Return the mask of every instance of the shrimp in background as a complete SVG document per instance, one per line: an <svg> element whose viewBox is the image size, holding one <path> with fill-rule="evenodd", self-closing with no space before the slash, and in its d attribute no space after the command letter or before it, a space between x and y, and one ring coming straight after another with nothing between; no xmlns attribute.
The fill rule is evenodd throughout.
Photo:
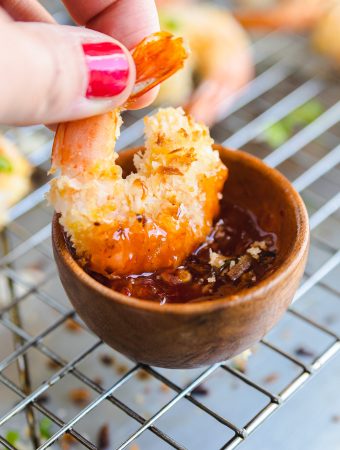
<svg viewBox="0 0 340 450"><path fill-rule="evenodd" d="M30 177L32 170L29 163L20 153L13 143L8 140L4 137L0 135L0 229L6 224L7 218L7 210L27 193L28 193L30 186Z"/></svg>
<svg viewBox="0 0 340 450"><path fill-rule="evenodd" d="M339 38L340 16L340 0L239 0L241 7L235 10L235 17L247 28L275 29L279 28L292 31L312 31L312 45L315 50L329 57L338 69L340 65L340 42Z"/></svg>
<svg viewBox="0 0 340 450"><path fill-rule="evenodd" d="M340 68L340 41L339 37L340 21L340 0L337 5L330 9L326 15L321 19L315 28L312 38L312 42L315 49L321 53L331 58L334 63L335 67Z"/></svg>
<svg viewBox="0 0 340 450"><path fill-rule="evenodd" d="M60 221L71 242L82 265L107 277L136 273L150 272L160 269L177 267L206 237L219 210L219 197L228 172L220 160L218 152L212 149L213 141L206 126L197 123L181 109L168 108L160 111L154 116L145 119L146 133L145 151L135 154L134 161L137 172L122 178L122 170L115 162L118 156L114 149L121 123L120 111L116 110L99 116L59 125L53 146L52 170L60 169L61 175L52 181L49 199L60 216ZM180 38L173 38L167 33L157 33L137 46L133 54L137 73L136 89L128 103L170 75L183 65L186 53Z"/></svg>
<svg viewBox="0 0 340 450"><path fill-rule="evenodd" d="M215 123L228 109L241 89L251 80L254 71L250 47L250 41L246 33L229 12L225 9L209 4L193 4L187 5L187 1L175 2L158 2L161 27L166 30L183 35L190 45L191 54L185 68L173 76L162 85L157 100L158 104L163 104L176 106L185 104L185 110L192 114L196 120L202 121L209 126Z"/></svg>
<svg viewBox="0 0 340 450"><path fill-rule="evenodd" d="M314 27L327 11L337 0L241 0L235 2L236 6L234 14L237 19L245 28L262 29L276 29L280 28L297 32L307 30Z"/></svg>

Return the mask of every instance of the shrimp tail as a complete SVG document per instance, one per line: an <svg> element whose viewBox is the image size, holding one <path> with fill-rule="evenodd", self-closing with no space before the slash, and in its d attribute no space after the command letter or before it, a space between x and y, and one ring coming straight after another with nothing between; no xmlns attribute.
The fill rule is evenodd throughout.
<svg viewBox="0 0 340 450"><path fill-rule="evenodd" d="M118 155L114 150L121 124L120 109L87 119L61 124L57 130L52 154L52 170L60 169L62 175L52 180L49 199L60 216L60 222L75 248L78 260L89 269L108 277L120 274L149 272L163 268L177 267L205 238L219 209L219 198L227 175L227 171L212 146L213 142L206 127L197 123L180 108L176 110L171 109L159 110L158 115L145 120L146 148L144 153L135 154L134 163L137 171L123 178L121 167L115 162ZM136 86L125 107L181 68L187 55L181 38L175 38L169 33L161 32L144 39L133 52L137 73Z"/></svg>
<svg viewBox="0 0 340 450"><path fill-rule="evenodd" d="M169 32L157 32L147 37L138 44L132 54L136 68L136 82L133 92L123 107L94 117L59 124L56 133L52 150L52 162L50 173L54 173L57 169L61 168L64 175L76 177L81 175L86 168L87 173L92 173L101 176L107 175L117 156L114 153L115 143L119 136L122 121L120 115L121 110L133 104L135 100L169 77L183 66L185 60L188 56L188 51L184 45L183 38L175 37Z"/></svg>
<svg viewBox="0 0 340 450"><path fill-rule="evenodd" d="M137 46L132 53L136 68L136 81L134 89L130 97L127 102L127 107L132 104L138 98L168 78L184 66L184 62L189 55L189 51L184 44L183 38L179 37L174 37L171 33L162 31L153 34L147 37L142 41Z"/></svg>

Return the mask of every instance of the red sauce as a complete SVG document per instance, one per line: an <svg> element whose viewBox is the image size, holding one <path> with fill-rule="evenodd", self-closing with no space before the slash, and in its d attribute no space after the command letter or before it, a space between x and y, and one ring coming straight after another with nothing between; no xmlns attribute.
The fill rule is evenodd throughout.
<svg viewBox="0 0 340 450"><path fill-rule="evenodd" d="M232 294L244 288L253 286L275 269L275 262L277 251L277 238L275 234L261 229L253 213L236 205L223 203L219 217L206 241L189 256L180 267L175 270L166 270L138 275L120 276L110 279L96 273L90 272L91 276L101 283L128 296L145 299L161 303L183 303L204 300L208 297L217 298Z"/></svg>

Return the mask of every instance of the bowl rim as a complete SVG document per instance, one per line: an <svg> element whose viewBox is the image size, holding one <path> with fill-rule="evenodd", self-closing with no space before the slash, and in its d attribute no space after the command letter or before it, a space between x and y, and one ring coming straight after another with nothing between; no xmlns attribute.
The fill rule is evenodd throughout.
<svg viewBox="0 0 340 450"><path fill-rule="evenodd" d="M209 312L224 308L232 307L252 301L255 297L259 297L275 287L287 276L287 272L292 271L304 257L309 245L309 235L308 214L303 200L288 179L277 170L267 165L260 159L241 150L230 149L215 143L214 148L226 153L235 160L239 159L263 172L282 187L286 192L295 213L296 220L297 238L291 247L287 256L280 266L269 275L258 283L251 287L242 289L234 294L219 298L215 298L189 303L181 303L161 304L148 300L127 296L111 289L98 282L83 270L72 256L67 247L57 213L55 211L52 222L52 238L55 248L63 262L73 274L92 290L97 291L102 297L109 301L113 301L127 307L155 313L165 314L170 313L180 315ZM141 147L127 149L121 152L134 152Z"/></svg>

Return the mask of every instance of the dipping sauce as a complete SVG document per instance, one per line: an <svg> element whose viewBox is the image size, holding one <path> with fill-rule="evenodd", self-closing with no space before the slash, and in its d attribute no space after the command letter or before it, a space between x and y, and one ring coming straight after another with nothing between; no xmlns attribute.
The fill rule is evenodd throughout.
<svg viewBox="0 0 340 450"><path fill-rule="evenodd" d="M96 273L88 272L95 279L108 287L125 295L157 302L161 304L168 303L185 303L217 298L232 294L244 288L252 286L269 274L274 270L277 251L277 238L275 234L261 229L253 213L238 206L223 201L219 217L206 241L189 256L180 267L175 270L166 270L138 275L120 276L110 279Z"/></svg>

